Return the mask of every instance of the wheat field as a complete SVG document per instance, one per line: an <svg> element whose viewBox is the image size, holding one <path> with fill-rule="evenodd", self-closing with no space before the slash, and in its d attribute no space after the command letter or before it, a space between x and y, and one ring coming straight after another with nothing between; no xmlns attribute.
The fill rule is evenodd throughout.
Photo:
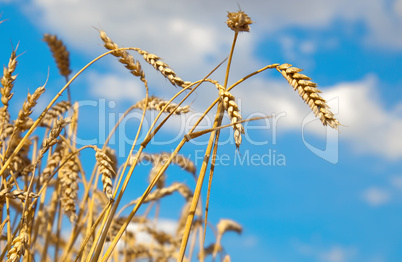
<svg viewBox="0 0 402 262"><path fill-rule="evenodd" d="M66 83L36 119L30 117L39 99L46 91L46 83L31 93L27 92L26 99L14 120L10 115L10 106L13 102L14 85L19 76L15 73L20 55L17 45L4 63L3 75L1 79L0 140L1 149L0 226L1 237L0 242L1 249L0 260L14 261L204 261L208 259L230 261L230 254L225 253L223 236L228 232L242 233L242 225L230 219L221 219L215 226L208 223L209 190L204 204L201 200L201 193L206 175L212 180L221 130L227 128L233 129L234 150L241 150L242 138L246 130L243 123L257 119L243 119L236 98L231 91L250 78L270 69L277 70L310 108L323 125L338 129L340 125L314 82L298 68L287 63L270 64L230 84L228 80L237 39L244 32L250 32L253 21L244 11L228 12L226 24L233 33L232 45L225 60L207 75L201 75L198 81L185 81L165 62L157 55L135 47L121 47L99 28L99 42L105 47L105 51L74 74L70 66L68 47L56 35L44 34L43 38L55 60L60 74ZM142 113L142 119L135 131L136 136L129 152L120 164L114 148L107 143L101 145L87 145L79 148L73 137L77 137L79 114L79 101L74 101L71 86L77 78L84 77L82 73L96 63L102 63L104 56L114 56L143 86L146 96L128 108L108 137L112 136L126 116L134 109ZM165 148L159 153L147 153L146 148L170 119L180 115L192 113L191 102L196 91L202 85L216 86L215 101L207 106L189 132L184 135L176 147ZM177 193L185 200L175 233L170 234L158 229L156 221L160 215L157 211L163 203L159 200ZM127 191L129 181L135 180L136 167L143 161L151 163L152 167L148 177L149 185L142 195L134 196L131 202L125 204L122 200ZM174 88L178 92L169 99L150 95L149 79L141 66L145 63L151 65L166 81L167 88ZM190 159L180 153L185 144L201 136L209 137L202 164L198 166ZM195 189L182 182L166 183L165 171L172 164L183 169L196 183ZM91 170L84 170L80 152L91 152L96 163ZM208 114L214 114L213 127L200 131L196 128ZM222 83L210 77L218 67L227 67ZM158 113L149 128L144 128L144 119L147 111L154 111ZM205 245L206 232L212 226L215 242ZM151 240L147 242L138 241L140 234L146 234ZM224 126L221 121L225 115L230 119L230 124ZM139 215L138 209L145 205L147 210ZM126 229L131 225L137 225L134 232ZM145 132L145 139L139 140L140 132Z"/></svg>

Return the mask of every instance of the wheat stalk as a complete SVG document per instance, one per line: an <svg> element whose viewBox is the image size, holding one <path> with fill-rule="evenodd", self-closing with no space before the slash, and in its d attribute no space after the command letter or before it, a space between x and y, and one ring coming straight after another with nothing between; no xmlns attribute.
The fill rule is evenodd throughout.
<svg viewBox="0 0 402 262"><path fill-rule="evenodd" d="M316 88L317 84L313 82L310 82L311 78L305 75L298 73L303 70L288 64L283 64L276 67L277 69L294 89L297 90L300 96L309 106L314 113L321 121L324 126L328 125L336 130L340 124L338 120L334 116L326 102L326 101L318 94L322 92Z"/></svg>

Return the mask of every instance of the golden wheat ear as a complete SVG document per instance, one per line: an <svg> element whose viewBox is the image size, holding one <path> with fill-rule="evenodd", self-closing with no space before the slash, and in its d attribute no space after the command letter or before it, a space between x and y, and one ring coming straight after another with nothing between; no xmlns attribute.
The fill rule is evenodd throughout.
<svg viewBox="0 0 402 262"><path fill-rule="evenodd" d="M233 125L234 134L234 138L236 146L238 149L240 146L242 141L242 137L241 135L245 133L244 128L242 124L237 122L242 120L241 114L236 102L235 101L235 97L221 85L219 83L215 83L215 84L219 91L219 95L220 99L223 103L223 105Z"/></svg>
<svg viewBox="0 0 402 262"><path fill-rule="evenodd" d="M167 104L170 102L169 101L161 99L157 97L153 96L152 96L148 98L147 109L147 110L151 110L162 111L162 110L166 105L166 110L165 108L164 112L173 114L178 115L184 114L190 112L189 106L188 105L183 107L177 107L177 104L173 103ZM144 99L140 101L135 105L134 104L134 108L144 109L146 105L146 99Z"/></svg>
<svg viewBox="0 0 402 262"><path fill-rule="evenodd" d="M57 66L61 75L67 78L71 73L70 64L69 53L67 49L62 40L58 39L56 35L46 34L45 34L43 39L48 45L50 49L55 60Z"/></svg>
<svg viewBox="0 0 402 262"><path fill-rule="evenodd" d="M76 203L78 199L78 181L79 177L78 174L80 169L76 161L75 157L68 160L61 168L59 171L59 176L61 184L61 192L62 196L61 200L62 206L64 212L68 217L71 223L75 222L77 218L76 209Z"/></svg>
<svg viewBox="0 0 402 262"><path fill-rule="evenodd" d="M23 257L25 252L25 251L28 247L29 236L27 232L27 228L26 224L23 224L21 229L19 235L14 238L11 244L11 248L8 252L7 258L8 257L7 261L19 261L22 255Z"/></svg>
<svg viewBox="0 0 402 262"><path fill-rule="evenodd" d="M327 101L318 94L322 92L316 88L317 84L311 81L310 82L311 78L305 75L300 73L303 69L298 68L294 67L290 64L285 63L276 67L276 68L283 76L294 89L295 91L297 90L300 96L309 106L314 113L321 121L324 126L328 125L334 129L338 129L340 123L334 116L326 102Z"/></svg>
<svg viewBox="0 0 402 262"><path fill-rule="evenodd" d="M102 175L103 190L106 195L109 199L112 199L113 189L113 185L112 180L116 175L116 166L108 156L106 153L101 150L97 148L96 149L95 157L99 167L99 171Z"/></svg>

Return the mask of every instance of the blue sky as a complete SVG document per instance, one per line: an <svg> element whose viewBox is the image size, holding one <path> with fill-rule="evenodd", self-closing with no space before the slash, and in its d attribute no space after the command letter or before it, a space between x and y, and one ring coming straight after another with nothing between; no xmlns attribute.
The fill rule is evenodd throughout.
<svg viewBox="0 0 402 262"><path fill-rule="evenodd" d="M223 159L217 167L212 187L210 214L211 222L216 223L222 218L230 218L242 224L244 231L241 236L230 233L223 238L223 245L234 261L260 260L267 261L322 261L335 262L358 261L401 261L402 227L400 221L402 214L402 138L402 77L397 70L402 61L402 1L317 1L313 0L291 1L120 1L116 4L108 1L4 1L0 2L1 19L7 19L0 27L2 36L0 60L6 65L12 48L19 43L19 60L14 102L11 108L16 115L26 96L26 89L32 91L45 83L49 71L47 90L38 107L43 108L64 84L42 39L43 32L57 34L69 46L71 65L74 73L104 50L95 27L102 28L118 45L139 47L160 56L185 80L199 80L228 55L233 35L225 24L227 11L236 11L239 5L254 21L250 33L241 33L236 47L230 79L231 83L269 63L290 63L300 68L317 83L342 124L339 136L316 121L309 122L310 110L277 71L262 73L233 90L244 118L257 114L274 115L273 120L251 123L240 149L240 159L261 159L251 163L239 163L229 129L222 132L222 139L230 141L219 148L219 155L228 157L230 166ZM80 137L102 143L102 133L117 114L143 97L145 93L138 79L134 79L114 58L107 58L88 69L72 86L72 98L85 105L80 110ZM151 93L167 99L177 91L161 76L140 60L150 83ZM218 94L214 87L207 85L189 100L194 113L203 111ZM168 124L158 142L175 141L175 135L188 127L191 119L178 117ZM145 176L138 172L127 200L137 197L146 186ZM189 144L181 152L197 161L206 145ZM194 186L190 178L172 168L167 171L170 181L185 181ZM170 151L172 147L155 143L148 148L149 152ZM166 219L175 219L181 210L163 209ZM136 123L127 123L125 136L132 138ZM214 78L223 83L224 67L214 73ZM108 111L104 122L98 115L103 103ZM129 145L114 145L121 152ZM178 199L174 197L166 202L174 205ZM199 138L198 143L205 142L205 138ZM321 154L313 148L324 150Z"/></svg>

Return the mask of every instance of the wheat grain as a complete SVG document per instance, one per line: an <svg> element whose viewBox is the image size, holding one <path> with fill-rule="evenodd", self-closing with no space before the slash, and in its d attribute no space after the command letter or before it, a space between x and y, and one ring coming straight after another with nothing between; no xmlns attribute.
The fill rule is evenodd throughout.
<svg viewBox="0 0 402 262"><path fill-rule="evenodd" d="M95 158L96 158L99 169L99 171L102 175L103 190L109 199L111 199L113 191L112 192L113 186L112 180L116 175L116 170L114 170L113 166L117 167L112 162L110 158L101 150L97 148L96 149Z"/></svg>
<svg viewBox="0 0 402 262"><path fill-rule="evenodd" d="M317 84L310 81L312 79L307 76L299 73L303 69L296 68L289 64L283 64L277 67L277 69L294 89L297 90L300 96L309 106L314 113L320 120L324 126L328 125L336 130L340 124L338 120L334 116L326 102L326 101L318 94L322 92L316 88Z"/></svg>
<svg viewBox="0 0 402 262"><path fill-rule="evenodd" d="M15 122L15 128L19 128L20 130L25 131L27 126L26 123L28 121L28 117L32 114L32 110L37 103L37 101L42 94L43 94L45 90L44 86L36 89L34 93L32 95L28 92L27 100L23 102L23 107L19 112L18 117Z"/></svg>
<svg viewBox="0 0 402 262"><path fill-rule="evenodd" d="M237 12L228 12L228 16L227 14L228 19L226 22L229 28L234 31L237 32L249 32L250 28L250 24L254 23L253 22L248 15L243 12L245 11L239 11Z"/></svg>
<svg viewBox="0 0 402 262"><path fill-rule="evenodd" d="M177 107L177 104L173 103L167 104L170 102L156 97L152 96L148 98L147 110L151 110L162 111L162 110L166 105L164 112L168 113L172 113L176 115L179 115L187 113L190 111L188 105L183 107ZM146 105L146 99L144 99L140 101L135 105L134 104L134 108L144 109Z"/></svg>
<svg viewBox="0 0 402 262"><path fill-rule="evenodd" d="M64 212L68 217L72 223L76 221L77 217L76 212L76 205L78 189L78 177L79 167L74 158L70 158L59 170L59 177L61 185L61 191L62 195L61 199L62 207Z"/></svg>
<svg viewBox="0 0 402 262"><path fill-rule="evenodd" d="M241 144L242 140L241 134L244 134L244 128L242 124L237 122L242 120L241 114L236 102L235 103L235 98L230 92L226 91L224 87L218 83L216 81L215 84L219 91L219 96L230 119L231 119L231 123L233 124L234 136L235 144L238 149Z"/></svg>
<svg viewBox="0 0 402 262"><path fill-rule="evenodd" d="M66 47L63 43L62 40L58 39L56 35L45 34L43 39L48 45L56 62L58 68L61 75L65 76L67 78L71 73L70 66L69 53Z"/></svg>

